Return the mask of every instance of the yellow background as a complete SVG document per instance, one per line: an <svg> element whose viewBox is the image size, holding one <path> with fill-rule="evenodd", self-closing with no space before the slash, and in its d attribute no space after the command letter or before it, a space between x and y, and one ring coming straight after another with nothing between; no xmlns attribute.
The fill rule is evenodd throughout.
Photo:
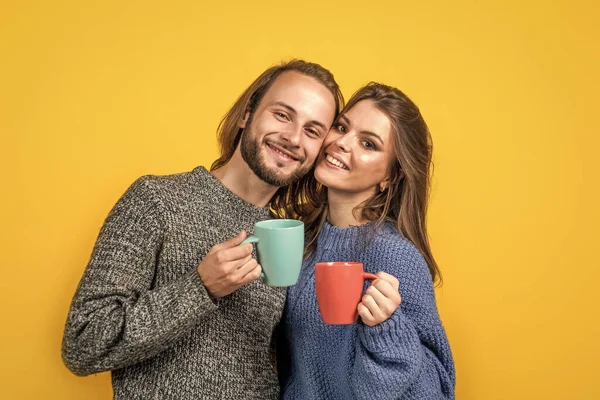
<svg viewBox="0 0 600 400"><path fill-rule="evenodd" d="M129 184L140 175L182 172L201 164L208 166L216 156L215 130L220 118L245 87L269 65L295 56L318 62L333 71L348 98L354 89L372 79L400 87L419 104L433 133L436 165L430 213L431 244L446 278L437 300L455 356L458 375L457 398L461 400L502 399L600 399L599 261L595 253L600 225L598 183L600 11L596 1L462 1L236 1L1 1L0 6L1 251L0 397L4 399L108 399L112 396L108 373L81 379L69 374L59 358L62 331L69 304L105 215Z"/></svg>

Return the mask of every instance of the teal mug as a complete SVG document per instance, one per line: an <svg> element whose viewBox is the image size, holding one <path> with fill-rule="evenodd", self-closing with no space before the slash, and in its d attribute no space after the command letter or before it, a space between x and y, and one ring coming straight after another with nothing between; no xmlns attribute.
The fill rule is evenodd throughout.
<svg viewBox="0 0 600 400"><path fill-rule="evenodd" d="M258 260L262 268L262 273L261 278L266 285L273 286L289 286L293 285L297 282L302 264L304 248L304 222L292 219L273 219L259 222L255 224L254 234L243 241L242 243L255 243L257 248Z"/></svg>

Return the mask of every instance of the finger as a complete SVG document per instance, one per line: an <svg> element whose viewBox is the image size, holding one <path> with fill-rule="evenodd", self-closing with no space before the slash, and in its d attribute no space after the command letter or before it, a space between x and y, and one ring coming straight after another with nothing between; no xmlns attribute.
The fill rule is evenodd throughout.
<svg viewBox="0 0 600 400"><path fill-rule="evenodd" d="M375 325L375 322L373 317L371 313L367 307L361 302L362 303L359 303L357 307L357 311L362 321L365 325L371 326Z"/></svg>
<svg viewBox="0 0 600 400"><path fill-rule="evenodd" d="M252 281L259 279L261 275L262 271L262 267L258 263L256 266L243 277L241 281L241 285L244 285Z"/></svg>
<svg viewBox="0 0 600 400"><path fill-rule="evenodd" d="M235 273L247 263L253 260L252 253L241 259L235 260L223 263L222 266L222 270L224 274L229 276L233 281Z"/></svg>
<svg viewBox="0 0 600 400"><path fill-rule="evenodd" d="M230 248L235 247L242 243L242 241L246 239L247 235L245 230L242 230L239 234L234 237L231 238L224 242L217 244L210 249L209 253L213 253L217 251Z"/></svg>
<svg viewBox="0 0 600 400"><path fill-rule="evenodd" d="M366 290L365 295L371 296L379 306L380 306L385 303L387 299L385 295L374 286L371 286Z"/></svg>
<svg viewBox="0 0 600 400"><path fill-rule="evenodd" d="M393 314L393 313L400 304L398 292L392 293L392 296L389 297L384 294L375 287L372 286L367 289L366 294L372 297L377 305L382 315L387 318Z"/></svg>
<svg viewBox="0 0 600 400"><path fill-rule="evenodd" d="M235 270L232 277L235 282L241 282L246 275L254 269L255 269L258 264L257 260L251 257L250 258L250 259L245 262L245 263Z"/></svg>
<svg viewBox="0 0 600 400"><path fill-rule="evenodd" d="M252 261L257 262L256 259L253 258L252 254L249 254L249 255L245 257L242 259L236 260L233 262L231 263L235 266L234 270L238 270L242 268L243 268L243 266Z"/></svg>
<svg viewBox="0 0 600 400"><path fill-rule="evenodd" d="M398 289L395 287L388 281L382 279L378 279L372 283L371 286L375 288L385 296L389 298L399 296Z"/></svg>
<svg viewBox="0 0 600 400"><path fill-rule="evenodd" d="M364 295L362 299L362 303L367 307L374 320L375 320L379 323L386 319L387 317L380 308L374 299L371 295Z"/></svg>
<svg viewBox="0 0 600 400"><path fill-rule="evenodd" d="M217 258L217 262L223 263L228 262L235 262L240 261L251 255L253 248L251 244L247 243L245 244L230 248L220 250L215 254Z"/></svg>
<svg viewBox="0 0 600 400"><path fill-rule="evenodd" d="M399 287L399 283L398 279L394 276L385 272L381 271L376 274L380 279L381 279L391 283L393 287L394 286L397 290Z"/></svg>

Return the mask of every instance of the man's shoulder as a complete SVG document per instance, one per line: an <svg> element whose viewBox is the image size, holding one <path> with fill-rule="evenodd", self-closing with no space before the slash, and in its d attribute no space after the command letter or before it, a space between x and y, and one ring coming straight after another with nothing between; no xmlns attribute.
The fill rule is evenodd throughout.
<svg viewBox="0 0 600 400"><path fill-rule="evenodd" d="M140 196L146 197L167 204L184 200L199 193L206 185L208 171L203 167L198 167L191 171L164 175L143 175L134 181L129 190Z"/></svg>
<svg viewBox="0 0 600 400"><path fill-rule="evenodd" d="M191 171L162 175L153 175L155 174L144 175L138 178L133 185L143 186L147 189L160 194L162 192L187 190L199 187L205 179L207 174L209 174L204 167L197 167Z"/></svg>

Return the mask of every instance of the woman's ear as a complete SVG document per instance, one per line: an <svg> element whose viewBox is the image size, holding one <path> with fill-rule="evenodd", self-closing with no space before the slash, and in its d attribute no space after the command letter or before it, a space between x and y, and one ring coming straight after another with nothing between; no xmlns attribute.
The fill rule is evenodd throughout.
<svg viewBox="0 0 600 400"><path fill-rule="evenodd" d="M388 189L389 185L389 178L385 178L387 179L385 180L379 184L380 193L381 192L383 192Z"/></svg>

